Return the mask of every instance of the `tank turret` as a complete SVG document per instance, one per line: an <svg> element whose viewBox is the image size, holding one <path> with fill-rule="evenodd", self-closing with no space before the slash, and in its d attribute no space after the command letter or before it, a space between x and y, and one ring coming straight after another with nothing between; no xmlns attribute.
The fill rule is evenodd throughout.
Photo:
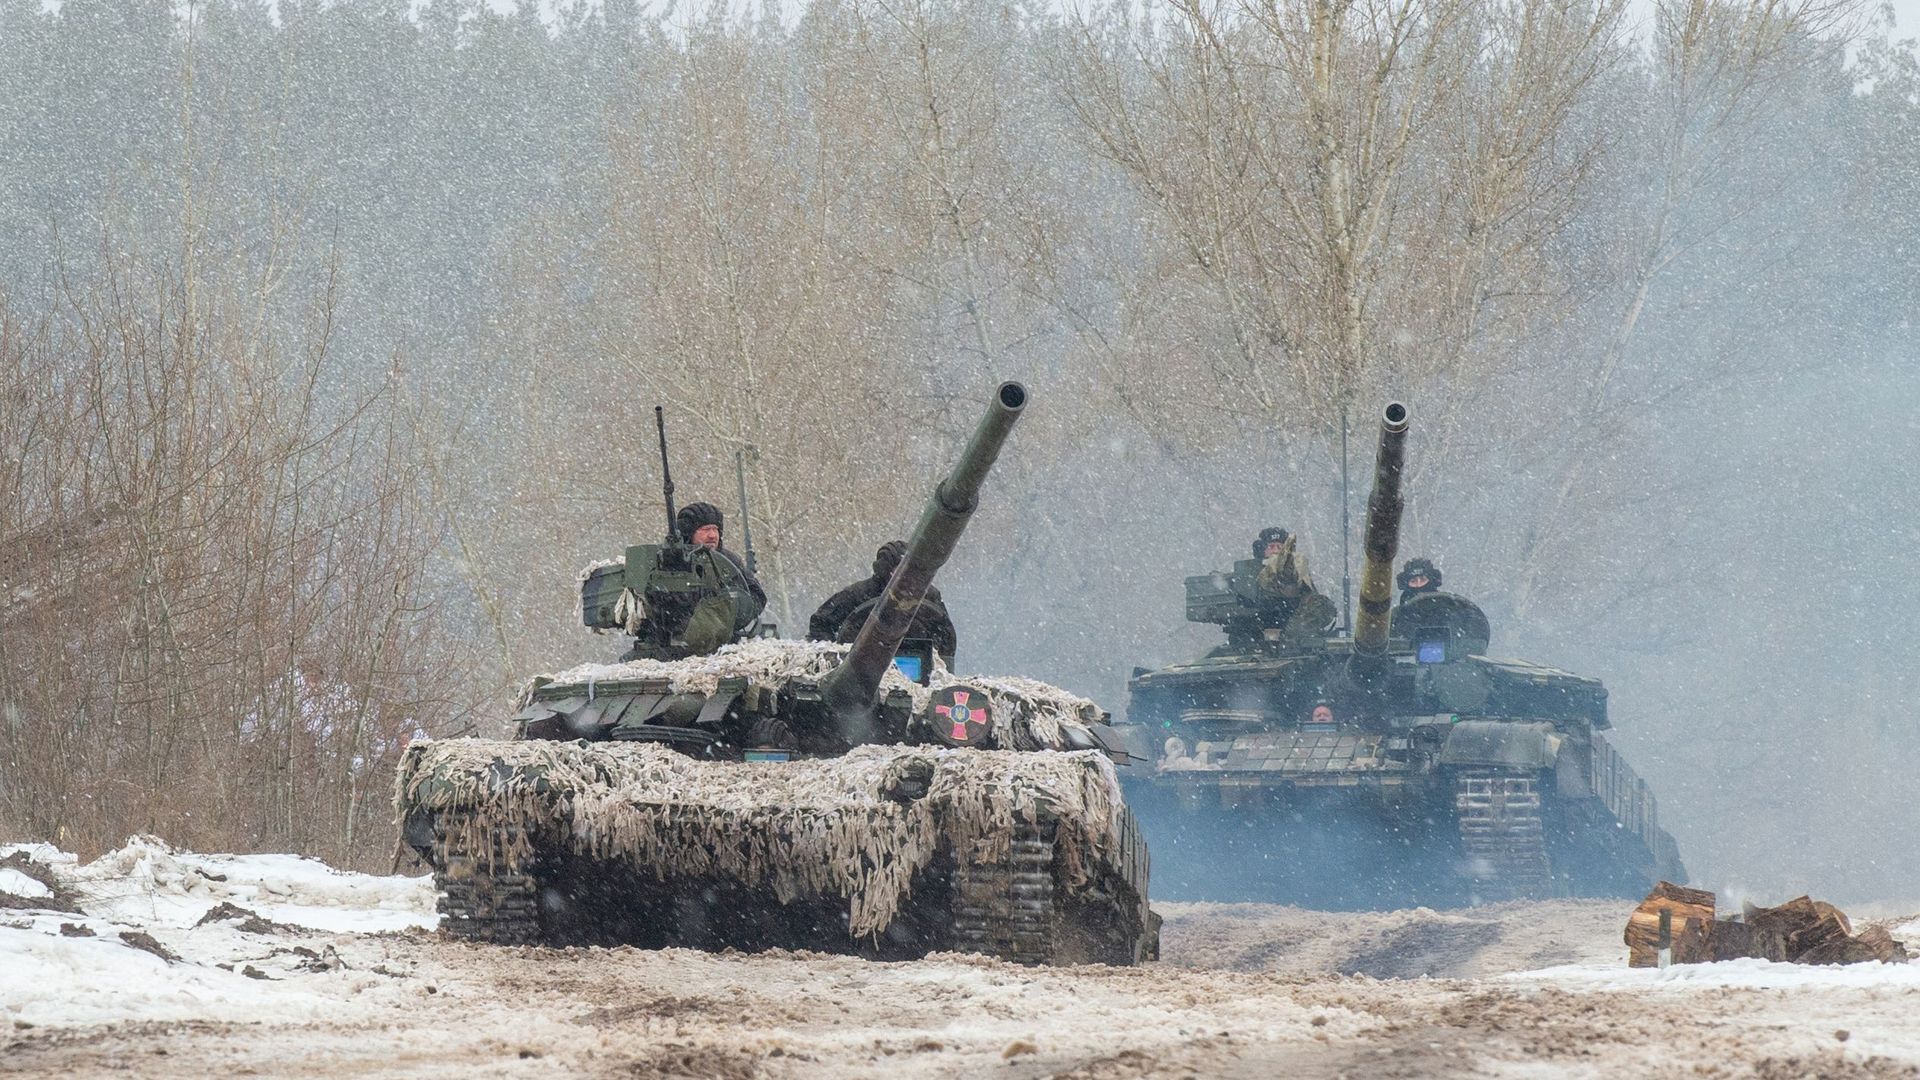
<svg viewBox="0 0 1920 1080"><path fill-rule="evenodd" d="M1009 381L998 386L991 404L952 471L936 488L879 603L875 606L842 663L821 681L820 690L840 737L851 746L873 740L875 708L879 702L882 679L913 624L915 614L933 578L951 554L977 506L979 492L1012 427L1026 405L1028 394L1022 383Z"/></svg>

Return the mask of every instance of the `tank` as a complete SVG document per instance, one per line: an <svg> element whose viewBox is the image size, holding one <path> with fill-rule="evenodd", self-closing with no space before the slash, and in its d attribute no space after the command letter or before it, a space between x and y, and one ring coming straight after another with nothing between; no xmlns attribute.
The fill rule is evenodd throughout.
<svg viewBox="0 0 1920 1080"><path fill-rule="evenodd" d="M1491 626L1483 610L1465 597L1433 590L1394 604L1393 574L1402 510L1402 464L1411 417L1397 402L1384 409L1364 535L1360 598L1351 634L1340 633L1332 602L1313 594L1283 612L1264 604L1255 560L1186 580L1187 618L1224 627L1228 640L1199 661L1132 673L1124 738L1153 767L1131 770L1125 786L1156 854L1160 898L1279 902L1332 909L1452 906L1513 899L1570 896L1640 898L1657 880L1686 880L1674 840L1660 827L1654 795L1608 742L1607 690L1596 679L1490 654Z"/></svg>
<svg viewBox="0 0 1920 1080"><path fill-rule="evenodd" d="M531 682L512 717L514 739L417 741L404 753L396 795L406 841L433 867L445 933L482 942L834 950L891 959L947 950L983 953L1022 963L1136 962L1157 956L1159 919L1147 908L1148 854L1116 774L1126 755L1095 703L1027 678L952 675L915 631L925 590L962 536L989 470L1028 397L1019 383L1003 383L953 471L936 489L886 590L851 644L748 638L703 655L585 665ZM592 571L582 577L586 610L609 591Z"/></svg>

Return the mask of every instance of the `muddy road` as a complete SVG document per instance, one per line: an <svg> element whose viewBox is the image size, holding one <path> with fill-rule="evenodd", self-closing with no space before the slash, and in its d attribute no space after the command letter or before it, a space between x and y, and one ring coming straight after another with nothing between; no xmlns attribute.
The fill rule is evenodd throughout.
<svg viewBox="0 0 1920 1080"><path fill-rule="evenodd" d="M158 934L170 973L195 964L208 970L186 993L119 1009L104 1000L96 1023L69 1008L59 1023L34 1023L23 1004L0 1044L0 1074L12 1076L334 1076L851 1077L1586 1077L1591 1076L1920 1077L1920 965L1808 970L1746 961L1667 973L1626 971L1619 936L1623 904L1563 901L1466 910L1337 915L1254 905L1166 905L1165 961L1142 968L1027 969L952 954L896 965L806 953L729 954L491 947L441 941L431 931L361 934L215 924Z"/></svg>

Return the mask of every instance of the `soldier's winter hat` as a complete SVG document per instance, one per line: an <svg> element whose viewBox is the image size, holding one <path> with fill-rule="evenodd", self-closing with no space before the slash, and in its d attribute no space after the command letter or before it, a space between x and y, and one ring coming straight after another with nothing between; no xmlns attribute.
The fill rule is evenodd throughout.
<svg viewBox="0 0 1920 1080"><path fill-rule="evenodd" d="M1285 529L1275 526L1262 529L1253 543L1252 547L1253 555L1256 560L1264 559L1266 545L1271 542L1284 542L1289 539L1290 535Z"/></svg>
<svg viewBox="0 0 1920 1080"><path fill-rule="evenodd" d="M1440 589L1442 580L1441 574L1432 562L1425 558L1416 558L1406 561L1396 578L1396 585L1403 590L1413 588L1408 584L1413 577L1424 575L1428 580L1426 585L1420 587L1419 591L1432 591Z"/></svg>
<svg viewBox="0 0 1920 1080"><path fill-rule="evenodd" d="M676 527L683 541L691 543L694 531L705 525L712 525L724 531L724 517L722 511L714 505L704 502L695 502L680 508L676 516Z"/></svg>
<svg viewBox="0 0 1920 1080"><path fill-rule="evenodd" d="M889 578L903 558L907 547L905 541L896 539L883 544L877 551L872 566L874 579Z"/></svg>

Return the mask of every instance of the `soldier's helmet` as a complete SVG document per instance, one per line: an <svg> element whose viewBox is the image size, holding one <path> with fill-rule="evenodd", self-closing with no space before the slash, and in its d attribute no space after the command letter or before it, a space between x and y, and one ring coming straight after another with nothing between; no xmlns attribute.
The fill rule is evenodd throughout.
<svg viewBox="0 0 1920 1080"><path fill-rule="evenodd" d="M878 579L890 577L904 556L907 544L901 540L892 540L882 545L876 552L872 566L873 578Z"/></svg>
<svg viewBox="0 0 1920 1080"><path fill-rule="evenodd" d="M721 510L712 504L703 502L695 502L680 508L675 519L675 525L683 541L690 543L695 532L702 526L712 525L724 532L724 516Z"/></svg>
<svg viewBox="0 0 1920 1080"><path fill-rule="evenodd" d="M1412 558L1405 563L1396 578L1396 584L1404 592L1420 593L1440 590L1442 580L1441 574L1433 563L1425 558ZM1415 579L1422 579L1416 584Z"/></svg>
<svg viewBox="0 0 1920 1080"><path fill-rule="evenodd" d="M1267 544L1274 542L1284 542L1289 539L1290 535L1286 529L1275 526L1271 526L1262 529L1254 541L1252 547L1253 556L1257 561L1265 558Z"/></svg>

